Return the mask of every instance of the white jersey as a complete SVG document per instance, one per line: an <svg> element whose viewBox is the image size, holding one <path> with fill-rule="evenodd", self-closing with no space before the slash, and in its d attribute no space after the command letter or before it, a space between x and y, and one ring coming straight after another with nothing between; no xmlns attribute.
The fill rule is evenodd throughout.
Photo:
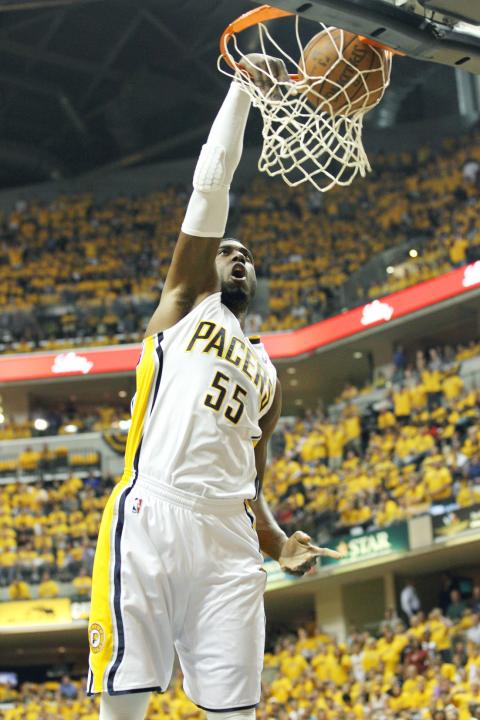
<svg viewBox="0 0 480 720"><path fill-rule="evenodd" d="M245 337L237 318L221 301L221 292L209 296L171 328L145 339L137 369L137 391L132 404L132 422L127 443L125 475L137 477L191 494L208 498L254 498L256 493L256 478L254 446L261 436L259 421L272 405L276 383L276 371L260 341Z"/></svg>

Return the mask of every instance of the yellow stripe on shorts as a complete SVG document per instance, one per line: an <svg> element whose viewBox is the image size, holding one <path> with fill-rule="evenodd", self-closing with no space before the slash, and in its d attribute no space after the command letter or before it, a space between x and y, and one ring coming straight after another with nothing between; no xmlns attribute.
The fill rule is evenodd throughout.
<svg viewBox="0 0 480 720"><path fill-rule="evenodd" d="M156 335L145 339L141 358L136 370L136 397L132 415L132 420L128 435L125 456L125 469L121 480L114 489L108 501L103 514L98 538L93 570L91 607L89 624L90 668L93 675L92 693L102 692L105 688L105 673L113 658L114 629L113 602L114 589L112 579L111 566L115 533L113 527L118 515L118 501L121 494L135 478L134 467L142 438L146 413L157 370L155 362L156 349L155 344Z"/></svg>

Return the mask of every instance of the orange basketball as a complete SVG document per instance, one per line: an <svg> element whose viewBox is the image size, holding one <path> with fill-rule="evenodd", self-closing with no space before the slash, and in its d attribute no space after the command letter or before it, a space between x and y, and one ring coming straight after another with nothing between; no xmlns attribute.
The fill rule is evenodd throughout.
<svg viewBox="0 0 480 720"><path fill-rule="evenodd" d="M315 35L304 48L303 55L299 62L299 66L309 78L309 83L315 91L308 94L308 101L316 107L326 101L324 110L336 115L351 115L361 110L367 110L374 106L383 95L388 79L388 72L390 60L390 52L380 47L374 47L355 34L336 28L330 28Z"/></svg>

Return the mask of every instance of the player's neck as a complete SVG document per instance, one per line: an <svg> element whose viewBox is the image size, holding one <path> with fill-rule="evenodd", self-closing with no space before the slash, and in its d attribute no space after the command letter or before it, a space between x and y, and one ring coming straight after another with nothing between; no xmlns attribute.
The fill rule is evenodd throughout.
<svg viewBox="0 0 480 720"><path fill-rule="evenodd" d="M229 309L232 313L237 319L239 323L242 330L243 332L245 328L245 323L247 314L247 310L238 310L229 307Z"/></svg>
<svg viewBox="0 0 480 720"><path fill-rule="evenodd" d="M236 316L242 329L242 331L244 331L247 312L243 311L238 313L234 313Z"/></svg>

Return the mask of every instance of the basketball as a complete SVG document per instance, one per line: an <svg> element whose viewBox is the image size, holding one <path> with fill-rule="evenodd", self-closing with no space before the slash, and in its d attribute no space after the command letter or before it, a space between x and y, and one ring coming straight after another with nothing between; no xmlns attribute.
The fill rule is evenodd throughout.
<svg viewBox="0 0 480 720"><path fill-rule="evenodd" d="M369 110L380 100L384 92L388 77L388 51L371 45L357 35L337 28L329 28L315 35L306 45L299 65L315 91L308 94L308 101L316 107L325 102L324 110L333 115L349 116L363 110Z"/></svg>

